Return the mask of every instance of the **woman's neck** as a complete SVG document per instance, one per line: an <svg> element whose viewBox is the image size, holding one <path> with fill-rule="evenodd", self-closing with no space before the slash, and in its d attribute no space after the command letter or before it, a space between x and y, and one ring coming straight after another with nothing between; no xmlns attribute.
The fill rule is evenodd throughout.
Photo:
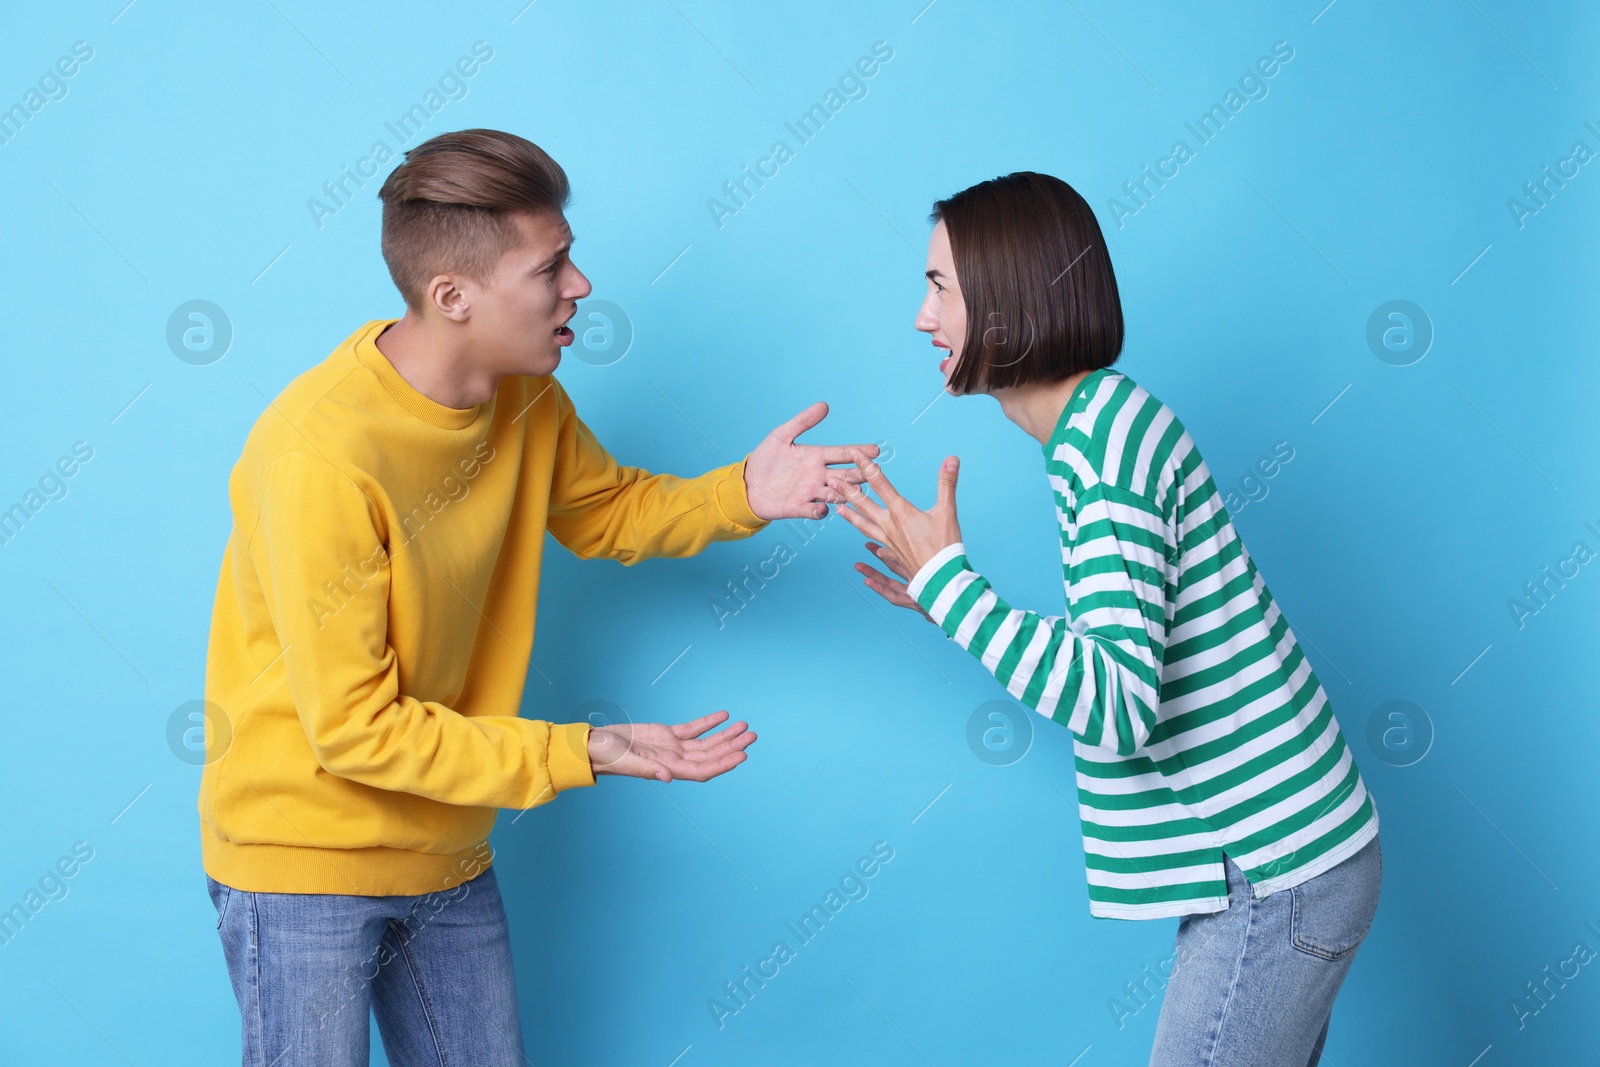
<svg viewBox="0 0 1600 1067"><path fill-rule="evenodd" d="M991 392L1008 418L1043 446L1047 444L1079 384L1090 372L1085 369L1062 380L1002 388Z"/></svg>

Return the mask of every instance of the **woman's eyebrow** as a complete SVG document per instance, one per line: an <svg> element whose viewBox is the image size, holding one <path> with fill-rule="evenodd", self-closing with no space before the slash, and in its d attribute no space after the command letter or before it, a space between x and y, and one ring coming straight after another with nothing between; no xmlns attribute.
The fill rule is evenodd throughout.
<svg viewBox="0 0 1600 1067"><path fill-rule="evenodd" d="M930 269L925 272L926 277L931 280L935 280L943 277L942 273L936 269Z"/></svg>

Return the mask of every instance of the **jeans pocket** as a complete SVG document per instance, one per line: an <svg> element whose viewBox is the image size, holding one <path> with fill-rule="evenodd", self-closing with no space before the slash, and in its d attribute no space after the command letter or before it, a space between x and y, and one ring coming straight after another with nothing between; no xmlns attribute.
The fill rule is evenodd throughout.
<svg viewBox="0 0 1600 1067"><path fill-rule="evenodd" d="M1331 961L1340 961L1355 951L1367 936L1375 914L1381 878L1381 860L1376 838L1353 856L1290 890L1292 904L1291 943L1297 950Z"/></svg>
<svg viewBox="0 0 1600 1067"><path fill-rule="evenodd" d="M217 930L221 928L233 890L229 887L212 879L208 874L207 879L208 893L218 913L217 924Z"/></svg>

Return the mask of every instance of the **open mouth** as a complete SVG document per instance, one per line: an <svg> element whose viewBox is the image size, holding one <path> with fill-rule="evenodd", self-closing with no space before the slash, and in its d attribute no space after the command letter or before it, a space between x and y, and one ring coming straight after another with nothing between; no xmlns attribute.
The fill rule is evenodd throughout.
<svg viewBox="0 0 1600 1067"><path fill-rule="evenodd" d="M555 328L553 332L561 345L568 345L572 343L575 338L574 332L565 322L563 324ZM570 321L573 315L569 315L567 321ZM572 313L576 315L576 308Z"/></svg>

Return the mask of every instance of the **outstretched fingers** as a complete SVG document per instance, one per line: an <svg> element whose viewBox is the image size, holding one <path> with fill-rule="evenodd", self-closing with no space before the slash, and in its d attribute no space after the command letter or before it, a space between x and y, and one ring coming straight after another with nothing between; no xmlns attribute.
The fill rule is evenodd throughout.
<svg viewBox="0 0 1600 1067"><path fill-rule="evenodd" d="M869 457L876 457L880 451L877 445L867 444L854 444L852 445L820 446L826 464L853 464L858 451Z"/></svg>
<svg viewBox="0 0 1600 1067"><path fill-rule="evenodd" d="M793 444L796 438L815 426L825 418L829 410L825 401L818 401L804 409L774 429L768 436L774 438L785 444Z"/></svg>
<svg viewBox="0 0 1600 1067"><path fill-rule="evenodd" d="M741 730L735 735L730 737L727 741L705 749L685 749L676 753L666 761L673 774L679 778L702 782L727 772L747 759L745 749L756 740L756 734L747 730Z"/></svg>
<svg viewBox="0 0 1600 1067"><path fill-rule="evenodd" d="M701 761L715 761L720 760L731 754L742 752L756 740L757 735L752 731L743 728L736 734L729 736L726 740L710 745L703 749L689 750L685 752L686 757Z"/></svg>
<svg viewBox="0 0 1600 1067"><path fill-rule="evenodd" d="M896 554L883 545L870 541L866 545L867 550L899 577L908 581L913 575L909 573L910 569Z"/></svg>
<svg viewBox="0 0 1600 1067"><path fill-rule="evenodd" d="M674 761L670 768L676 778L692 781L704 782L727 772L746 760L747 756L744 751L740 750L713 759L699 760L682 759Z"/></svg>
<svg viewBox="0 0 1600 1067"><path fill-rule="evenodd" d="M679 744L684 751L693 752L704 752L720 748L748 734L748 724L741 721L729 725L726 729L698 738L680 739Z"/></svg>
<svg viewBox="0 0 1600 1067"><path fill-rule="evenodd" d="M824 474L824 478L835 478L840 479L849 485L859 485L866 481L866 475L851 461L845 462L851 462L851 466L840 468L828 467Z"/></svg>
<svg viewBox="0 0 1600 1067"><path fill-rule="evenodd" d="M959 457L952 456L944 460L941 466L937 487L936 508L949 510L953 515L956 508L955 496L959 472Z"/></svg>
<svg viewBox="0 0 1600 1067"><path fill-rule="evenodd" d="M681 740L685 740L697 737L726 720L729 713L725 710L719 710L685 723L670 726L673 735Z"/></svg>
<svg viewBox="0 0 1600 1067"><path fill-rule="evenodd" d="M865 584L891 603L897 606L922 612L922 608L909 594L907 584L893 579L864 563L857 563L854 568L865 577Z"/></svg>
<svg viewBox="0 0 1600 1067"><path fill-rule="evenodd" d="M835 492L842 495L847 503L874 525L882 521L887 514L887 509L871 499L861 487L868 479L868 473L859 466L847 471L829 471L826 477L827 484ZM876 533L867 533L871 537L881 537ZM886 504L889 498L883 498Z"/></svg>
<svg viewBox="0 0 1600 1067"><path fill-rule="evenodd" d="M841 507L836 509L836 513L843 517L857 530L867 537L882 541L886 539L883 531L875 521L860 510L855 510L861 506L857 500L850 500L852 507ZM873 505L868 501L866 506L882 514L882 510ZM861 500L865 501L864 495Z"/></svg>
<svg viewBox="0 0 1600 1067"><path fill-rule="evenodd" d="M857 450L856 464L887 507L902 498L883 473L880 465L872 458Z"/></svg>

